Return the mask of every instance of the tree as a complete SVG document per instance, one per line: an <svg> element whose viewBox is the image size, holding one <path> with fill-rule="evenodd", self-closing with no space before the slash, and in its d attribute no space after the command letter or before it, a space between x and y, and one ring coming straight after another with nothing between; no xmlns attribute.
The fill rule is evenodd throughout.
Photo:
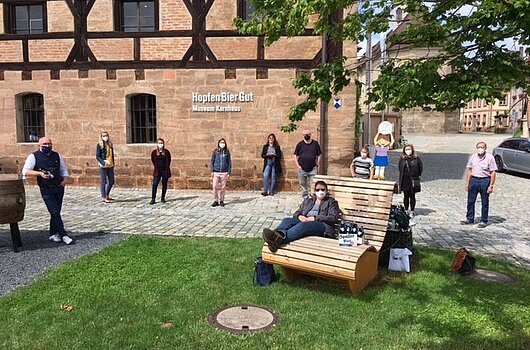
<svg viewBox="0 0 530 350"><path fill-rule="evenodd" d="M312 32L317 35L326 35L331 42L338 43L342 41L362 41L371 33L382 33L388 31L392 7L400 6L410 19L407 28L402 32L391 36L387 45L405 45L412 48L436 48L439 54L401 61L387 60L369 95L369 101L375 103L376 109L381 110L389 106L404 108L433 105L437 111L453 110L476 98L492 100L501 96L502 92L512 87L526 87L530 74L530 67L517 53L510 50L506 40L515 40L522 45L530 45L530 0L493 0L473 1L451 0L430 1L408 0L385 1L375 0L253 0L255 10L253 20L234 19L234 23L241 33L265 36L267 45L284 36L290 37L303 34L308 27L310 15L315 20ZM306 99L291 109L288 118L290 122L281 129L289 132L296 129L296 122L302 120L306 112L316 109L319 100L328 101L350 83L356 66L348 66L345 57L335 57L332 61L321 64L308 74L298 77L293 84ZM442 74L443 67L450 67L450 72ZM344 16L332 16L344 10Z"/></svg>

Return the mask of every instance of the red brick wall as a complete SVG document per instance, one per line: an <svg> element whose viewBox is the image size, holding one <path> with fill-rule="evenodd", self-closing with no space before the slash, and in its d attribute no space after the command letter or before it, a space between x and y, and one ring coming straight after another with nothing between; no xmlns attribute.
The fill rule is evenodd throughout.
<svg viewBox="0 0 530 350"><path fill-rule="evenodd" d="M52 40L29 40L29 60L33 62L46 61L65 61L74 43L74 39L56 39Z"/></svg>
<svg viewBox="0 0 530 350"><path fill-rule="evenodd" d="M131 60L134 58L133 45L133 39L124 38L124 39L89 39L89 45L92 51L98 60Z"/></svg>
<svg viewBox="0 0 530 350"><path fill-rule="evenodd" d="M141 60L177 60L182 58L182 57L189 47L191 43L191 38L143 38L141 41Z"/></svg>
<svg viewBox="0 0 530 350"><path fill-rule="evenodd" d="M0 41L1 62L18 62L22 61L23 57L22 50L22 42L19 40L15 41Z"/></svg>

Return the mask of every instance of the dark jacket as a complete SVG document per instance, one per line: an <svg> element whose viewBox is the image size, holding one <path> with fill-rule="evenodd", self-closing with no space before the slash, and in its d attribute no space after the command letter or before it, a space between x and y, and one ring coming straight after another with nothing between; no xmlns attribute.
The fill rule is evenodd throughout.
<svg viewBox="0 0 530 350"><path fill-rule="evenodd" d="M419 179L422 174L423 169L423 165L420 156L416 156L412 158L402 158L404 157L400 157L398 164L399 176L399 194L404 190L409 190L411 187L411 179ZM410 177L409 175L409 171L406 170L407 164L407 159L411 159L409 169L410 167Z"/></svg>
<svg viewBox="0 0 530 350"><path fill-rule="evenodd" d="M275 169L276 175L280 175L282 172L281 164L280 160L282 156L282 154L281 149L279 145L275 146L274 145L275 153L274 159ZM263 147L261 156L264 160L263 165L263 170L261 171L264 171L267 164L267 152L269 145L265 144Z"/></svg>
<svg viewBox="0 0 530 350"><path fill-rule="evenodd" d="M212 154L211 159L210 168L212 173L217 172L227 172L231 176L231 157L229 152L223 149L219 150L221 151L214 150Z"/></svg>
<svg viewBox="0 0 530 350"><path fill-rule="evenodd" d="M338 223L340 218L341 213L338 202L333 198L327 195L322 201L319 208L319 212L315 219L320 222L324 223L326 227L325 235L332 238L336 238L336 232L335 227ZM292 216L297 219L300 214L306 216L313 207L316 201L316 197L313 194L313 196L304 200L301 204L299 208Z"/></svg>
<svg viewBox="0 0 530 350"><path fill-rule="evenodd" d="M160 172L158 167L157 156L157 149L156 149L152 151L151 156L151 160L154 166L153 176L155 177L160 176ZM171 162L171 154L169 150L165 149L164 149L166 160L167 178L171 178L171 170L170 166Z"/></svg>
<svg viewBox="0 0 530 350"><path fill-rule="evenodd" d="M103 166L105 165L106 155L106 147L101 147L98 142L96 149L96 158L100 165ZM114 154L114 150L112 147L112 153L113 163L115 164L116 159Z"/></svg>

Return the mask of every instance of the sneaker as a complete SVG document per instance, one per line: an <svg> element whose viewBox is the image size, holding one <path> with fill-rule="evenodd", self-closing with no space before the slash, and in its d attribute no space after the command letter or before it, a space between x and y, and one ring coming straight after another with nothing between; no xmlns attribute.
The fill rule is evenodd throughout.
<svg viewBox="0 0 530 350"><path fill-rule="evenodd" d="M54 242L59 243L61 242L61 239L59 235L58 234L54 234L54 235L49 236L49 240Z"/></svg>
<svg viewBox="0 0 530 350"><path fill-rule="evenodd" d="M224 201L220 201L219 204L220 206L224 207L225 205Z"/></svg>
<svg viewBox="0 0 530 350"><path fill-rule="evenodd" d="M267 196L269 194L266 192L261 192L262 197L263 196Z"/></svg>
<svg viewBox="0 0 530 350"><path fill-rule="evenodd" d="M270 196L274 196L274 193L273 192L269 192L268 195Z"/></svg>
<svg viewBox="0 0 530 350"><path fill-rule="evenodd" d="M487 225L487 223L481 222L478 224L478 228L485 228Z"/></svg>
<svg viewBox="0 0 530 350"><path fill-rule="evenodd" d="M471 222L467 220L463 220L459 222L461 223L459 224L464 225L471 225L475 223L473 222Z"/></svg>
<svg viewBox="0 0 530 350"><path fill-rule="evenodd" d="M67 235L66 235L62 237L62 241L67 245L71 245L69 244L73 243L73 239L71 238Z"/></svg>
<svg viewBox="0 0 530 350"><path fill-rule="evenodd" d="M155 200L153 199L152 199L149 204L151 205L155 204Z"/></svg>
<svg viewBox="0 0 530 350"><path fill-rule="evenodd" d="M219 205L220 204L216 201L215 201L210 205L213 207L215 207Z"/></svg>
<svg viewBox="0 0 530 350"><path fill-rule="evenodd" d="M416 222L415 222L411 220L409 222L409 226L412 227L416 225Z"/></svg>
<svg viewBox="0 0 530 350"><path fill-rule="evenodd" d="M410 213L408 213L411 219L414 218L415 214L416 213L412 210L410 211L408 212Z"/></svg>
<svg viewBox="0 0 530 350"><path fill-rule="evenodd" d="M166 202L165 198L162 198L161 201L161 203L166 203Z"/></svg>
<svg viewBox="0 0 530 350"><path fill-rule="evenodd" d="M272 253L275 253L278 249L278 241L281 241L283 238L281 234L273 230L264 227L263 231L262 236L264 240L267 244L269 249Z"/></svg>

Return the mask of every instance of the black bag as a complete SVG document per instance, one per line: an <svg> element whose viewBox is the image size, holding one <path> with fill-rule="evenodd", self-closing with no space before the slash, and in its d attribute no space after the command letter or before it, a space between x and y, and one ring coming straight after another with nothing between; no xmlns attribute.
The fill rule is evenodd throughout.
<svg viewBox="0 0 530 350"><path fill-rule="evenodd" d="M276 279L275 271L273 265L264 262L261 257L257 257L255 264L254 278L253 279L255 285L260 286L267 286L273 283Z"/></svg>
<svg viewBox="0 0 530 350"><path fill-rule="evenodd" d="M421 183L420 178L412 178L412 190L414 193L418 193L421 192Z"/></svg>
<svg viewBox="0 0 530 350"><path fill-rule="evenodd" d="M410 217L406 212L403 206L401 205L397 206L392 204L390 214L390 222L391 226L394 226L391 228L399 228L404 230L408 230L409 228Z"/></svg>
<svg viewBox="0 0 530 350"><path fill-rule="evenodd" d="M450 268L453 271L458 272L463 275L467 275L472 274L475 270L476 259L472 255L466 248L462 247L457 252L453 260L453 262Z"/></svg>

